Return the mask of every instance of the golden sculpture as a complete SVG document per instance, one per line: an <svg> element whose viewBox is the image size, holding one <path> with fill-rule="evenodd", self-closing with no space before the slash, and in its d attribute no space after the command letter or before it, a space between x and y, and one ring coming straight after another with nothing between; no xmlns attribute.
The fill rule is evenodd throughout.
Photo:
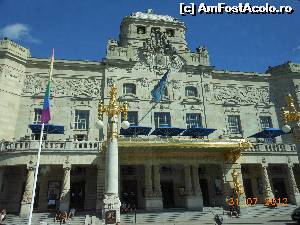
<svg viewBox="0 0 300 225"><path fill-rule="evenodd" d="M105 106L103 102L101 100L98 107L98 119L101 120L105 112L108 116L110 122L108 124L108 130L107 135L108 133L108 138L117 138L118 136L118 125L117 127L118 119L118 115L123 112L123 117L124 121L127 121L128 113L128 104L125 100L122 107L117 104L117 88L115 84L113 84L110 93L110 100L108 106Z"/></svg>
<svg viewBox="0 0 300 225"><path fill-rule="evenodd" d="M284 123L293 122L298 122L300 119L300 112L297 111L295 105L294 100L291 95L292 94L290 94L286 96L286 100L288 105L288 111L284 110L284 107L281 108L282 114L282 116Z"/></svg>
<svg viewBox="0 0 300 225"><path fill-rule="evenodd" d="M242 184L240 184L239 180L238 182L239 173L235 170L237 169L233 169L232 175L231 173L233 179L234 187L235 192L238 196L244 193Z"/></svg>
<svg viewBox="0 0 300 225"><path fill-rule="evenodd" d="M112 117L121 113L123 113L123 116L124 120L127 120L128 112L128 104L126 100L123 104L123 106L119 106L117 103L117 88L115 84L113 84L110 93L110 98L109 105L107 106L104 105L102 100L100 101L98 109L98 117L102 116L104 114L102 113L107 113L108 116Z"/></svg>

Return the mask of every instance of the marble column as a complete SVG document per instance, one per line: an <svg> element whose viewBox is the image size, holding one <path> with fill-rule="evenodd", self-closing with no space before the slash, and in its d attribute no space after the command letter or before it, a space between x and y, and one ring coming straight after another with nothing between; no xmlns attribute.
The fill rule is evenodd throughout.
<svg viewBox="0 0 300 225"><path fill-rule="evenodd" d="M160 178L160 165L154 165L153 167L153 171L154 175L153 178L154 192L154 196L157 197L161 197L162 195L161 189Z"/></svg>
<svg viewBox="0 0 300 225"><path fill-rule="evenodd" d="M198 166L194 165L195 166L188 165L184 165L184 169L185 187L185 207L188 209L196 210L200 210L200 212L203 208L203 202L201 190L199 182L198 170ZM192 169L192 174L191 172Z"/></svg>
<svg viewBox="0 0 300 225"><path fill-rule="evenodd" d="M30 212L30 208L32 199L32 195L34 182L34 172L35 168L32 162L31 164L27 166L27 178L25 188L22 199L21 204L20 212L20 216L28 216Z"/></svg>
<svg viewBox="0 0 300 225"><path fill-rule="evenodd" d="M152 173L152 165L148 164L147 164L143 167L145 167L145 196L146 198L150 197L153 197L153 190Z"/></svg>
<svg viewBox="0 0 300 225"><path fill-rule="evenodd" d="M198 165L192 165L192 169L193 185L194 194L197 196L201 196L201 200L202 198L202 193L199 181L199 175L198 171L199 167Z"/></svg>
<svg viewBox="0 0 300 225"><path fill-rule="evenodd" d="M268 173L268 165L264 163L262 165L262 180L263 186L264 198L266 198L270 199L274 198L274 196L271 186Z"/></svg>
<svg viewBox="0 0 300 225"><path fill-rule="evenodd" d="M104 195L105 191L105 160L101 160L100 164L98 165L97 166L97 185L96 202L96 212L102 214L103 202ZM100 157L104 158L101 156L100 156Z"/></svg>
<svg viewBox="0 0 300 225"><path fill-rule="evenodd" d="M160 181L160 165L145 165L145 209L149 211L151 211L162 210L163 206L162 195Z"/></svg>
<svg viewBox="0 0 300 225"><path fill-rule="evenodd" d="M297 205L298 207L300 204L300 196L299 189L298 189L294 175L293 168L293 164L288 164L287 167L287 173L288 177L289 185L291 196L291 201L292 203Z"/></svg>
<svg viewBox="0 0 300 225"><path fill-rule="evenodd" d="M156 191L157 195L154 194L153 187L154 182L153 181L153 174L152 172L154 168L153 167L151 164L147 164L144 166L145 168L145 209L149 211L158 210L162 209L162 199L159 193L160 193L160 184L159 167L156 167ZM159 185L158 182L158 177L159 179Z"/></svg>
<svg viewBox="0 0 300 225"><path fill-rule="evenodd" d="M60 210L68 212L69 211L70 203L70 179L71 165L69 164L66 164L64 165L63 166L64 175L63 180L62 192L60 198Z"/></svg>

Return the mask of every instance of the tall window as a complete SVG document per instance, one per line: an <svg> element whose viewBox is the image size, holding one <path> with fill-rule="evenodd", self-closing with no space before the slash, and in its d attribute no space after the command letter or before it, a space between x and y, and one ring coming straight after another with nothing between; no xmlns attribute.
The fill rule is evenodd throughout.
<svg viewBox="0 0 300 225"><path fill-rule="evenodd" d="M198 96L197 89L196 87L189 86L185 88L185 96L190 97L197 97Z"/></svg>
<svg viewBox="0 0 300 225"><path fill-rule="evenodd" d="M201 115L197 113L187 113L186 116L186 120L187 128L197 128L202 127Z"/></svg>
<svg viewBox="0 0 300 225"><path fill-rule="evenodd" d="M128 116L127 121L131 124L129 125L136 126L138 125L138 112L136 111L128 111ZM121 117L121 121L124 121L124 115L122 112Z"/></svg>
<svg viewBox="0 0 300 225"><path fill-rule="evenodd" d="M268 128L272 128L272 121L270 116L260 116L260 120L261 128L263 129Z"/></svg>
<svg viewBox="0 0 300 225"><path fill-rule="evenodd" d="M75 120L74 129L77 130L87 130L89 127L89 111L87 110L75 110Z"/></svg>
<svg viewBox="0 0 300 225"><path fill-rule="evenodd" d="M230 134L241 134L241 128L240 117L236 115L229 115L228 118L228 129Z"/></svg>
<svg viewBox="0 0 300 225"><path fill-rule="evenodd" d="M34 117L33 124L40 124L41 122L42 109L38 108L35 108L34 111Z"/></svg>
<svg viewBox="0 0 300 225"><path fill-rule="evenodd" d="M267 128L271 128L273 127L272 125L272 121L270 116L260 116L260 120L261 128L263 129ZM273 143L271 142L276 142L276 138L264 138L264 142Z"/></svg>
<svg viewBox="0 0 300 225"><path fill-rule="evenodd" d="M131 83L127 83L123 84L123 94L134 94L135 96L136 92L136 85Z"/></svg>
<svg viewBox="0 0 300 225"><path fill-rule="evenodd" d="M154 114L155 128L160 127L171 126L171 122L170 113L168 112L155 112Z"/></svg>

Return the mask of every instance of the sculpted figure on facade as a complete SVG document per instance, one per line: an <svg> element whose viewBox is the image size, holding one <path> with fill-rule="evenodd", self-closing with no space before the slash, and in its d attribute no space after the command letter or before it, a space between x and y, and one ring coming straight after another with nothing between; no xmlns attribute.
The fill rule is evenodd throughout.
<svg viewBox="0 0 300 225"><path fill-rule="evenodd" d="M139 48L139 52L138 52L140 64L147 67L152 71L159 72L168 69L176 71L180 70L184 63L182 58L178 55L175 49L167 38L166 34L157 30L152 32L150 38L146 39L144 43L142 48Z"/></svg>

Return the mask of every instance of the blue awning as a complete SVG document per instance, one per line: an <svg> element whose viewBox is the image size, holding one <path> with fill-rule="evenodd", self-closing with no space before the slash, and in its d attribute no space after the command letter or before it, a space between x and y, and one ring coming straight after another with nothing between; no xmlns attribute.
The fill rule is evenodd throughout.
<svg viewBox="0 0 300 225"><path fill-rule="evenodd" d="M278 136L286 134L287 133L284 133L281 129L275 128L268 128L264 129L264 130L253 135L249 136L250 139L250 137L257 138L274 138Z"/></svg>
<svg viewBox="0 0 300 225"><path fill-rule="evenodd" d="M64 126L59 125L45 124L44 127L44 133L51 134L64 134ZM29 127L32 131L32 133L40 133L41 131L42 124L30 124Z"/></svg>
<svg viewBox="0 0 300 225"><path fill-rule="evenodd" d="M208 128L188 128L188 129L184 131L181 135L182 136L187 136L196 137L207 136L212 133L216 130L218 129Z"/></svg>
<svg viewBox="0 0 300 225"><path fill-rule="evenodd" d="M141 135L148 135L150 132L152 128L151 127L137 126L131 126L127 129L125 129L121 128L120 131L120 135L130 135L134 136Z"/></svg>
<svg viewBox="0 0 300 225"><path fill-rule="evenodd" d="M176 136L183 132L183 131L187 129L172 127L158 127L160 128L156 128L151 134L152 135L169 136Z"/></svg>

